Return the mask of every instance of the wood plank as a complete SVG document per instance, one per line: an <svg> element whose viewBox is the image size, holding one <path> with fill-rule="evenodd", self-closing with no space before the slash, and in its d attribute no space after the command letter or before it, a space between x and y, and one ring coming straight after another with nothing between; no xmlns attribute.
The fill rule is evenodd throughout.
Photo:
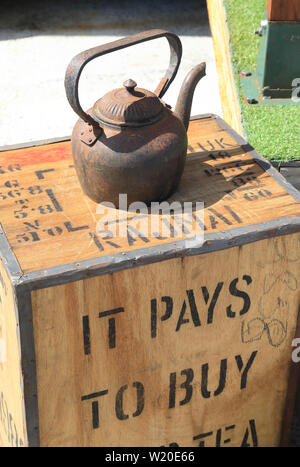
<svg viewBox="0 0 300 467"><path fill-rule="evenodd" d="M174 259L91 278L68 284L32 291L34 337L36 349L40 434L41 446L168 446L173 443L182 446L242 446L275 446L279 444L287 390L289 370L299 304L299 233L203 255Z"/></svg>
<svg viewBox="0 0 300 467"><path fill-rule="evenodd" d="M207 0L207 6L209 15L210 27L212 35L219 82L219 87L224 120L239 134L243 136L243 128L241 118L241 111L235 84L235 81L231 63L229 43L229 35L225 10L223 0Z"/></svg>
<svg viewBox="0 0 300 467"><path fill-rule="evenodd" d="M299 0L267 0L267 5L266 7L269 21L283 21L300 22L300 4Z"/></svg>
<svg viewBox="0 0 300 467"><path fill-rule="evenodd" d="M19 332L19 327L16 316L13 290L5 269L0 259L0 446L5 447L18 447L27 445L26 429L24 417L24 408L21 366L20 361Z"/></svg>
<svg viewBox="0 0 300 467"><path fill-rule="evenodd" d="M186 229L182 229L180 216L172 219L146 213L144 217L110 208L99 207L82 193L72 162L70 142L4 152L0 154L0 191L1 223L10 244L22 269L26 273L102 256L160 245L195 236L195 230L200 234L223 231L300 214L300 204L247 153L247 147L241 146L213 117L191 121L189 132L189 153L183 177L179 189L168 201L180 203L180 208L186 202L204 202L205 209L195 207L192 222Z"/></svg>

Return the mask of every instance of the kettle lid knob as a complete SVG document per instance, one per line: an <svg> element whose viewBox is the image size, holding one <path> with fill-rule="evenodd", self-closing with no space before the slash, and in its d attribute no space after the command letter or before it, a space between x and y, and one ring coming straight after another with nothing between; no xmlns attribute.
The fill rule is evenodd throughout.
<svg viewBox="0 0 300 467"><path fill-rule="evenodd" d="M137 86L137 84L134 80L130 79L127 80L123 82L123 86L125 87L128 92L133 92L135 87Z"/></svg>
<svg viewBox="0 0 300 467"><path fill-rule="evenodd" d="M123 83L123 88L115 89L107 93L95 103L91 113L98 123L106 123L110 125L138 127L154 123L162 118L165 111L165 107L157 95L147 90L137 87L135 80L129 79Z"/></svg>

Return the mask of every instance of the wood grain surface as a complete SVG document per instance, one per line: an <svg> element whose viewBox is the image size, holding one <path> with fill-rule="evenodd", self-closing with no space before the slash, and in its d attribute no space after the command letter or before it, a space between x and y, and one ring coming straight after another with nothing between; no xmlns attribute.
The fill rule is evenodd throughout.
<svg viewBox="0 0 300 467"><path fill-rule="evenodd" d="M243 135L244 132L241 117L241 111L239 103L231 61L229 42L229 34L225 10L223 0L207 0L207 5L209 16L210 27L213 41L219 84L219 88L224 119L238 134Z"/></svg>
<svg viewBox="0 0 300 467"><path fill-rule="evenodd" d="M24 417L24 408L23 391L21 367L21 353L19 343L19 325L15 305L13 288L1 261L0 262L0 446L5 447L18 447L27 445L26 429L26 425Z"/></svg>
<svg viewBox="0 0 300 467"><path fill-rule="evenodd" d="M189 151L183 177L178 190L168 201L177 202L184 213L184 203L193 202L193 215L188 224L182 229L182 215L167 216L144 213L121 211L94 203L81 191L73 165L69 141L37 147L1 152L0 157L0 190L1 224L22 271L26 273L94 258L171 243L179 239L193 238L197 234L224 232L240 227L253 225L300 214L300 206L290 194L259 165L248 152L252 148L238 144L229 132L220 126L216 119L209 117L192 121L189 128ZM204 211L200 208L204 202Z"/></svg>
<svg viewBox="0 0 300 467"><path fill-rule="evenodd" d="M292 400L294 381L290 373L292 352L300 300L299 290L300 236L298 224L300 207L296 193L275 170L266 171L269 165L215 116L203 116L191 121L188 134L188 155L185 170L179 189L168 201L178 209L172 215L133 209L129 212L94 203L82 193L73 165L69 141L4 151L0 155L1 258L0 269L0 445L91 446L278 446L281 440L287 440ZM166 259L164 248L178 240L203 239L227 239L227 246ZM136 266L135 260L130 260L130 267L112 272L111 265L121 257L146 258L151 246L156 246L157 262ZM187 223L180 226L185 205L194 207ZM99 264L100 258L108 268L96 272L89 264ZM243 244L234 243L241 231L246 232ZM250 232L265 233L254 241L248 238ZM85 275L72 275L78 265ZM67 271L66 280L61 281L62 271ZM181 252L186 242L176 244Z"/></svg>
<svg viewBox="0 0 300 467"><path fill-rule="evenodd" d="M287 394L288 378L299 303L300 233L202 255L174 259L32 292L34 337L36 349L40 438L43 446L278 446Z"/></svg>

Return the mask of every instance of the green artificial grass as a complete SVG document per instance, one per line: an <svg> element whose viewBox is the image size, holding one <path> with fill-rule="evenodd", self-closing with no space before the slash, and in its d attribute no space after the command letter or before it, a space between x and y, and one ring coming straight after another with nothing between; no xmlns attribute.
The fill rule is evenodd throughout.
<svg viewBox="0 0 300 467"><path fill-rule="evenodd" d="M252 146L261 154L270 160L286 161L300 158L300 106L284 106L280 105L270 106L250 105L244 102L241 90L238 73L244 70L255 71L258 50L260 42L260 37L254 34L254 30L259 28L266 6L266 0L224 0L227 15L230 37L231 59L242 112L242 120L247 139Z"/></svg>

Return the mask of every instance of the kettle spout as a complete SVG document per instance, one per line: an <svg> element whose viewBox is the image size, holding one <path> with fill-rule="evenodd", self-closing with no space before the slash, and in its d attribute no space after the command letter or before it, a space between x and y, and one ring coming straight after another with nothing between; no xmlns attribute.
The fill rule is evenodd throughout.
<svg viewBox="0 0 300 467"><path fill-rule="evenodd" d="M205 71L206 69L206 63L204 62L199 65L195 66L188 74L182 84L177 101L175 109L175 113L182 121L187 131L189 125L190 115L192 103L193 96L195 88L200 79L206 75Z"/></svg>

